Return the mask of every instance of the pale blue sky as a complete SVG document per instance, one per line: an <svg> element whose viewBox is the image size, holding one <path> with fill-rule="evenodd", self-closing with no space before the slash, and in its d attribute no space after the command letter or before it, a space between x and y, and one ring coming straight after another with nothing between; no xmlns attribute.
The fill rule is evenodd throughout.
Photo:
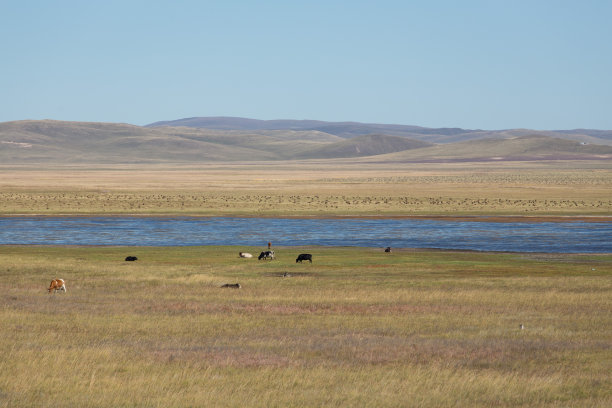
<svg viewBox="0 0 612 408"><path fill-rule="evenodd" d="M580 128L612 129L612 0L406 1L264 1L130 1L0 0L0 121L44 118L77 121L121 122L143 125L156 121L198 116L237 116L261 119L307 119L405 124L431 127L567 129Z"/></svg>

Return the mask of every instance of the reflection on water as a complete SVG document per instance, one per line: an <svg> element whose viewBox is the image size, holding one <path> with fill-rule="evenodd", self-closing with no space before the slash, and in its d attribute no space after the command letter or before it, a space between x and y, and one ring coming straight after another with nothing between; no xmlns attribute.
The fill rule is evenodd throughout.
<svg viewBox="0 0 612 408"><path fill-rule="evenodd" d="M595 223L576 222L548 223L477 222L404 219L304 219L219 217L207 218L178 217L174 218L134 217L9 217L0 219L0 244L37 245L90 245L157 246L231 245L259 246L271 240L275 246L307 246L311 245L332 246L394 247L458 249L489 251L590 253L612 253L612 223L601 222Z"/></svg>

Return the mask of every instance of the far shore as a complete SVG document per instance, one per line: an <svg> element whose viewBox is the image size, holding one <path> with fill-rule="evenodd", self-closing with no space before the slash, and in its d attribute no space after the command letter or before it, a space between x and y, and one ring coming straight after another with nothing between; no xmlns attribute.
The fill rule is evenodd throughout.
<svg viewBox="0 0 612 408"><path fill-rule="evenodd" d="M612 222L612 216L603 216L569 215L565 216L553 215L536 215L532 216L520 215L400 215L339 215L335 214L323 215L272 215L268 214L262 215L226 214L210 215L177 213L159 214L132 214L128 213L122 214L91 213L85 214L81 213L67 214L0 214L0 218L23 217L47 217L62 218L73 217L136 218L210 218L214 217L223 218L265 218L308 219L407 219L424 220L470 222L528 223L557 222L584 222L601 223Z"/></svg>
<svg viewBox="0 0 612 408"><path fill-rule="evenodd" d="M612 216L612 169L608 163L565 162L551 163L498 163L494 165L469 164L413 165L386 164L287 163L258 166L219 164L196 168L176 168L171 166L126 168L119 166L102 169L80 168L60 169L54 168L6 169L1 166L2 180L0 184L0 216L103 216L312 218L329 219L348 218L383 219L404 218L474 222L609 222Z"/></svg>

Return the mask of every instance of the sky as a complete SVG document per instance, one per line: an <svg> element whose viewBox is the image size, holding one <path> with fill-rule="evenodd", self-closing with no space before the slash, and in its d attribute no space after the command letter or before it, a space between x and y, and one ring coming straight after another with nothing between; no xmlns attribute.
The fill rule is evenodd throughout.
<svg viewBox="0 0 612 408"><path fill-rule="evenodd" d="M405 1L373 0L248 1L64 0L0 0L0 122L31 119L129 123L143 125L158 121L203 116L233 116L260 119L308 119L492 130L518 128L557 130L583 128L612 130L612 0Z"/></svg>

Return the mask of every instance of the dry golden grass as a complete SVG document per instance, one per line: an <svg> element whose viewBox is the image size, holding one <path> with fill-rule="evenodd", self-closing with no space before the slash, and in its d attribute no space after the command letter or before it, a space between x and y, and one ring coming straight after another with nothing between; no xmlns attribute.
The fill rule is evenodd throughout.
<svg viewBox="0 0 612 408"><path fill-rule="evenodd" d="M399 250L387 255L378 248L276 248L278 259L272 262L237 258L238 251L257 252L257 248L213 247L143 248L0 247L0 328L0 406L106 407L129 406L256 406L260 407L325 406L402 407L576 406L607 407L612 403L610 365L612 358L612 255L514 254ZM66 279L68 293L46 294L46 286L55 276ZM314 254L314 264L295 264L295 255L306 250ZM243 289L221 289L220 284L240 282ZM125 255L138 255L138 262L123 262Z"/></svg>
<svg viewBox="0 0 612 408"><path fill-rule="evenodd" d="M491 163L401 164L322 162L281 162L258 164L216 164L196 166L125 166L90 168L74 167L59 167L44 169L8 166L0 168L0 215L25 214L139 214L311 216L380 215L388 216L429 215L612 215L612 167L608 161L595 162Z"/></svg>

